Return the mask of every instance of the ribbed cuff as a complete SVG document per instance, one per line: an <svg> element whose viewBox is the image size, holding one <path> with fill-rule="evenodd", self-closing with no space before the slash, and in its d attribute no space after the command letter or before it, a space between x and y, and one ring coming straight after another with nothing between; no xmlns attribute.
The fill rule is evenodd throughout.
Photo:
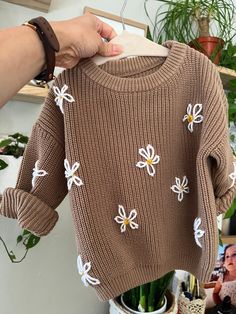
<svg viewBox="0 0 236 314"><path fill-rule="evenodd" d="M233 187L228 190L225 194L220 197L216 198L216 206L217 216L221 214L226 212L228 210L231 205L233 201L236 196L236 185L233 186Z"/></svg>
<svg viewBox="0 0 236 314"><path fill-rule="evenodd" d="M19 189L7 188L4 192L1 200L0 207L0 214L1 214L7 217L17 219L19 224L23 229L27 229L37 236L41 236L46 235L52 230L56 223L58 219L58 213L41 200L35 196L29 193Z"/></svg>

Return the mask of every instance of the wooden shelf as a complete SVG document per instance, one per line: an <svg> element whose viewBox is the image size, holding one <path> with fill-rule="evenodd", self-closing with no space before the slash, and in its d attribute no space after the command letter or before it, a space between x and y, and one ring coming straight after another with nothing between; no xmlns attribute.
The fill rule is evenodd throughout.
<svg viewBox="0 0 236 314"><path fill-rule="evenodd" d="M226 244L236 244L236 236L232 235L234 236L225 236L223 234L221 238L223 243Z"/></svg>
<svg viewBox="0 0 236 314"><path fill-rule="evenodd" d="M219 66L217 66L217 68L218 70L223 83L223 85L225 89L229 89L229 81L235 79L236 79L236 71L234 71L234 70ZM236 87L235 90L236 92Z"/></svg>
<svg viewBox="0 0 236 314"><path fill-rule="evenodd" d="M8 2L10 3L19 5L24 6L28 8L38 10L43 12L47 12L49 11L50 3L51 5L51 0L5 0L3 1Z"/></svg>
<svg viewBox="0 0 236 314"><path fill-rule="evenodd" d="M47 86L43 87L36 86L28 84L29 85L26 85L11 99L14 100L25 102L35 103L42 104L44 101L48 93L48 89L49 90Z"/></svg>

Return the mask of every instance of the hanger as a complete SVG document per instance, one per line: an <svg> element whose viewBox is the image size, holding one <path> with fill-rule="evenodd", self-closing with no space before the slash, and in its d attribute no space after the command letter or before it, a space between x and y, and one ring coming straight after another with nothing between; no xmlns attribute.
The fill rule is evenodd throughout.
<svg viewBox="0 0 236 314"><path fill-rule="evenodd" d="M120 14L122 22L123 30L121 34L113 38L110 42L118 44L123 46L123 51L120 55L107 57L96 55L90 59L97 65L105 64L107 61L118 60L128 57L133 56L155 56L168 57L169 49L146 38L140 35L135 34L130 32L125 29L125 25L123 17L123 12L126 6L128 0L125 1L122 8Z"/></svg>

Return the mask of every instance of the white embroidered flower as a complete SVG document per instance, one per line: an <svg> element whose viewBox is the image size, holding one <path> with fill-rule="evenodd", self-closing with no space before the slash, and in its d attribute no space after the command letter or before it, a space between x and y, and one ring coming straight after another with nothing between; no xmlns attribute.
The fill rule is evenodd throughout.
<svg viewBox="0 0 236 314"><path fill-rule="evenodd" d="M87 273L91 270L91 262L88 262L83 265L82 260L80 254L77 258L77 265L79 274L82 276L81 279L85 286L88 287L90 283L92 285L96 285L100 284L100 282L99 280L92 277Z"/></svg>
<svg viewBox="0 0 236 314"><path fill-rule="evenodd" d="M57 86L53 86L54 93L57 95L55 98L56 105L59 106L60 109L63 114L64 114L63 103L63 99L71 103L71 102L75 101L72 95L64 92L68 89L68 87L65 83L61 89L61 91Z"/></svg>
<svg viewBox="0 0 236 314"><path fill-rule="evenodd" d="M232 179L233 180L231 186L230 184L230 188L234 186L236 178L236 161L233 162L234 170L229 176L231 180Z"/></svg>
<svg viewBox="0 0 236 314"><path fill-rule="evenodd" d="M48 174L45 170L39 169L39 160L37 160L35 164L35 167L33 168L32 179L32 186L34 189L36 177L39 177L44 176Z"/></svg>
<svg viewBox="0 0 236 314"><path fill-rule="evenodd" d="M184 117L183 120L183 123L186 119L188 122L188 130L191 132L193 132L193 123L201 123L203 120L203 116L199 114L201 112L202 108L202 104L195 104L192 111L192 104L189 104L187 108L187 113Z"/></svg>
<svg viewBox="0 0 236 314"><path fill-rule="evenodd" d="M74 183L78 186L84 185L81 179L77 176L76 177L75 173L78 169L80 165L78 162L75 162L70 168L70 165L67 159L65 159L64 162L64 166L66 170L65 171L65 176L67 179L67 184L68 190L70 190L72 186L73 182Z"/></svg>
<svg viewBox="0 0 236 314"><path fill-rule="evenodd" d="M138 228L138 224L132 221L136 218L137 214L137 212L135 209L131 210L130 214L129 214L128 218L127 218L125 210L123 206L121 205L119 205L118 210L120 216L116 216L114 219L117 223L121 224L121 228L120 226L121 232L125 232L126 230L126 226L129 225L130 225L131 229L136 229Z"/></svg>
<svg viewBox="0 0 236 314"><path fill-rule="evenodd" d="M178 193L178 200L180 203L183 199L183 194L185 193L189 193L189 187L187 186L188 182L188 180L186 176L185 177L184 175L183 180L181 184L180 178L175 177L176 183L176 185L172 185L171 188L172 191L176 193Z"/></svg>
<svg viewBox="0 0 236 314"><path fill-rule="evenodd" d="M194 232L195 240L197 245L202 248L202 246L199 240L204 234L206 232L200 229L198 229L201 223L201 218L199 217L197 217L194 222Z"/></svg>
<svg viewBox="0 0 236 314"><path fill-rule="evenodd" d="M160 160L160 156L155 154L154 148L149 144L148 144L145 151L144 147L139 149L139 154L147 160L145 162L141 161L139 161L136 165L137 167L142 168L147 167L148 174L153 177L155 173L155 169L153 165L158 163Z"/></svg>

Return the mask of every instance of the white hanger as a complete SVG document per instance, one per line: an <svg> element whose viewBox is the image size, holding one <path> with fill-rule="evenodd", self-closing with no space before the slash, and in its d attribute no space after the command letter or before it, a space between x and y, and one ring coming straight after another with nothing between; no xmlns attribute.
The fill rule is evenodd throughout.
<svg viewBox="0 0 236 314"><path fill-rule="evenodd" d="M140 35L129 32L125 30L125 26L123 18L123 12L126 6L127 0L125 0L124 4L120 13L122 21L123 29L122 33L111 40L110 42L122 45L124 51L120 55L108 57L97 55L90 59L97 65L105 64L107 61L117 60L128 57L133 56L155 56L168 57L169 49L150 40Z"/></svg>

